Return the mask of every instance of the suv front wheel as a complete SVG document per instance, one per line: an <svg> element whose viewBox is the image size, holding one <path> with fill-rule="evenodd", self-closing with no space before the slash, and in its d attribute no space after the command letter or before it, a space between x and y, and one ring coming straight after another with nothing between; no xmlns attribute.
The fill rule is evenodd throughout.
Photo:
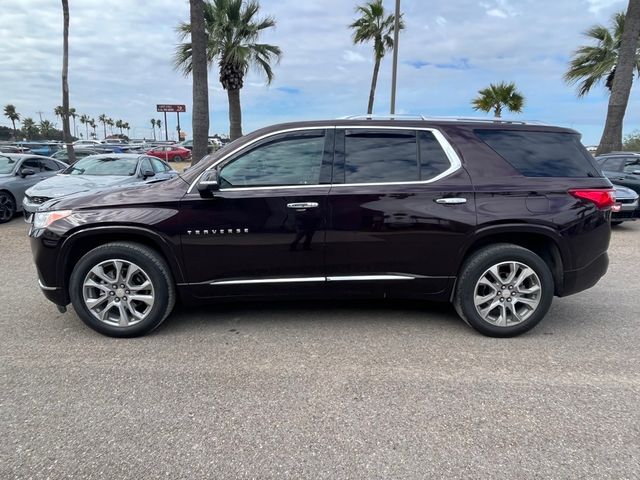
<svg viewBox="0 0 640 480"><path fill-rule="evenodd" d="M175 289L169 269L164 260L153 250L137 243L120 242L108 244L95 248L83 256L73 270L69 284L70 297L75 310L84 323L100 333L114 337L131 337L143 335L157 328L172 311L175 301Z"/></svg>
<svg viewBox="0 0 640 480"><path fill-rule="evenodd" d="M544 261L532 251L513 244L496 244L479 249L465 261L458 279L454 300L454 307L465 322L483 334L495 337L509 337L518 335L529 330L539 323L549 310L554 295L554 282L550 269Z"/></svg>

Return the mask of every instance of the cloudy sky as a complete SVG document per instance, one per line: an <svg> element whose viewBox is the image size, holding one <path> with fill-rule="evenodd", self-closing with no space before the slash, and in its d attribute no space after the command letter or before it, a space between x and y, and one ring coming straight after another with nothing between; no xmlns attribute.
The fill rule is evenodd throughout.
<svg viewBox="0 0 640 480"><path fill-rule="evenodd" d="M594 23L608 23L612 13L627 9L625 0L401 0L407 28L401 34L397 111L430 115L479 115L470 108L470 99L489 82L515 81L528 100L522 117L573 127L582 132L585 145L599 142L608 99L604 87L597 88L585 99L576 99L575 89L563 83L562 75L573 50L586 41L580 33ZM177 41L174 26L188 17L188 0L70 0L70 87L72 107L97 119L100 113L130 122L134 137L151 137L150 118L162 118L155 110L156 103L185 103L189 112L181 117L182 128L191 134L191 82L173 69L171 60ZM353 46L347 25L353 20L356 0L261 0L263 13L275 16L278 27L264 36L263 41L279 45L285 53L280 64L275 67L276 80L268 87L257 74L250 73L242 93L245 132L273 123L290 120L329 118L365 112L372 68L372 51L369 45ZM59 124L52 109L61 103L62 12L59 0L3 0L0 18L0 104L13 103L22 115L38 119L38 113ZM210 73L211 133L228 131L226 94L219 85L215 66ZM377 113L389 112L391 56L383 60L375 107ZM625 133L640 128L640 93L635 82L625 124ZM170 114L169 127L175 132L175 114ZM393 9L393 0L385 0L386 8ZM0 124L10 125L3 116Z"/></svg>

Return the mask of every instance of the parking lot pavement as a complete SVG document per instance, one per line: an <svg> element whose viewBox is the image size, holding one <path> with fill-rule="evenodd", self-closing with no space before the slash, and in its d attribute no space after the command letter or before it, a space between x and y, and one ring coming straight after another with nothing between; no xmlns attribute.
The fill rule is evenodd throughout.
<svg viewBox="0 0 640 480"><path fill-rule="evenodd" d="M593 290L568 298L556 299L548 317L535 329L522 337L504 340L483 337L466 327L447 305L392 302L332 302L218 305L196 310L180 310L152 335L140 339L119 340L103 337L84 326L72 312L61 314L39 293L23 221L0 225L0 305L0 376L0 478L310 478L314 479L469 478L513 479L530 478L640 478L640 303L638 299L640 255L640 222L614 229L609 273Z"/></svg>

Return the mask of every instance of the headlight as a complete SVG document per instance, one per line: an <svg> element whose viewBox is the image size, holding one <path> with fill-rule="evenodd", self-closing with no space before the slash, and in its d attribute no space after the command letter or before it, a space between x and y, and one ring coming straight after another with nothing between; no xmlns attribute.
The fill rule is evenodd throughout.
<svg viewBox="0 0 640 480"><path fill-rule="evenodd" d="M38 229L46 228L52 224L57 221L65 218L69 216L73 213L72 210L61 210L57 211L36 212L34 216L33 224L33 228Z"/></svg>

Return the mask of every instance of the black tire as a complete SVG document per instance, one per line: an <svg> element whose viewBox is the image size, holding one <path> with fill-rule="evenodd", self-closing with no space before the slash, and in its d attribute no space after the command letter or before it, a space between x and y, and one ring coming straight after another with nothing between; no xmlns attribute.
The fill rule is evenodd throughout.
<svg viewBox="0 0 640 480"><path fill-rule="evenodd" d="M168 266L162 257L152 249L136 243L122 242L116 242L103 245L92 250L83 256L73 269L69 284L69 292L73 306L78 315L85 324L102 334L113 337L134 337L146 334L154 330L166 319L173 309L176 297L173 279ZM114 259L124 260L133 263L142 269L153 285L154 302L147 315L141 322L128 326L115 326L105 323L94 316L86 305L84 300L83 287L84 281L91 269L103 262Z"/></svg>
<svg viewBox="0 0 640 480"><path fill-rule="evenodd" d="M493 337L511 337L519 335L535 327L544 317L550 308L554 294L554 283L553 276L547 264L537 255L533 252L517 245L502 243L485 247L472 254L463 264L457 281L453 304L460 317L469 325L482 334ZM540 285L539 303L533 312L523 322L508 326L498 326L483 318L478 311L474 302L476 284L490 267L505 262L512 261L521 263L532 269L538 277ZM496 289L496 299L500 298Z"/></svg>
<svg viewBox="0 0 640 480"><path fill-rule="evenodd" d="M0 191L0 224L8 222L13 219L16 213L16 203L15 199L11 193L7 191Z"/></svg>

